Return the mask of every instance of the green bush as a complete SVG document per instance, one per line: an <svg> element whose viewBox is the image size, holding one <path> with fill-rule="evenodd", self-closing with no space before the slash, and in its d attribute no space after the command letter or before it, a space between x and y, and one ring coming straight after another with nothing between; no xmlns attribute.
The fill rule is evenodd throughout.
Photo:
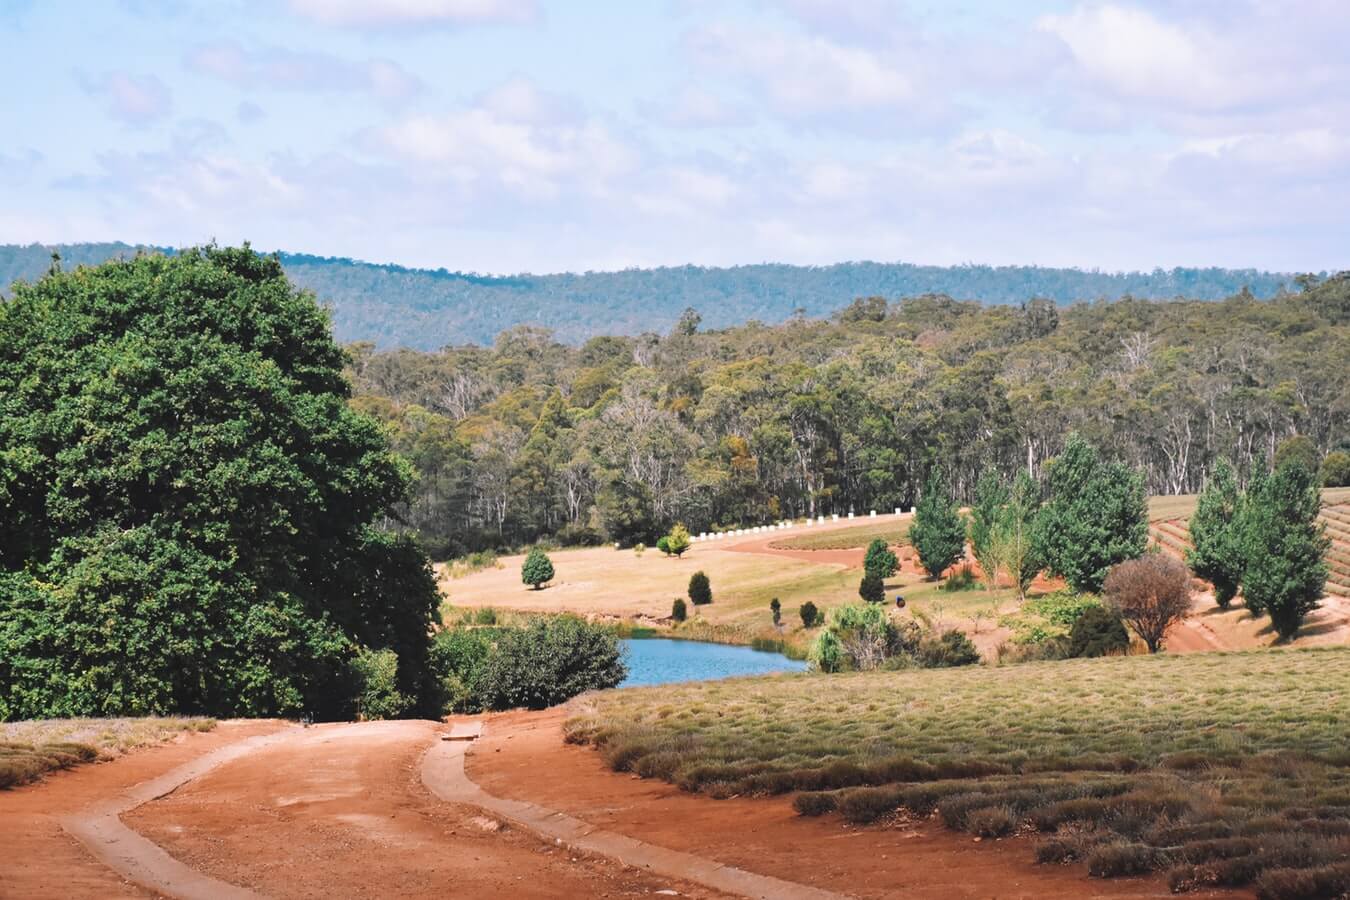
<svg viewBox="0 0 1350 900"><path fill-rule="evenodd" d="M528 585L537 590L554 577L555 571L552 562L542 548L536 546L530 550L522 565L522 583Z"/></svg>
<svg viewBox="0 0 1350 900"><path fill-rule="evenodd" d="M660 536L655 545L658 550L665 555L668 556L672 555L669 538L666 536Z"/></svg>
<svg viewBox="0 0 1350 900"><path fill-rule="evenodd" d="M672 605L672 619L677 622L682 622L687 620L687 607L685 601L681 598L675 598Z"/></svg>
<svg viewBox="0 0 1350 900"><path fill-rule="evenodd" d="M448 628L438 631L433 639L431 658L433 669L440 678L443 695L443 707L446 712L476 712L482 709L478 694L478 682L487 659L492 649L491 630L485 629Z"/></svg>
<svg viewBox="0 0 1350 900"><path fill-rule="evenodd" d="M813 602L808 601L799 606L799 615L805 628L815 627L819 622L821 615L816 606Z"/></svg>
<svg viewBox="0 0 1350 900"><path fill-rule="evenodd" d="M707 605L713 603L713 596L708 576L701 570L691 576L688 586L688 595L691 602L696 606Z"/></svg>
<svg viewBox="0 0 1350 900"><path fill-rule="evenodd" d="M1322 482L1325 487L1350 487L1350 452L1338 451L1329 452L1322 462L1321 470Z"/></svg>
<svg viewBox="0 0 1350 900"><path fill-rule="evenodd" d="M1207 580L1213 585L1217 606L1226 609L1238 592L1245 556L1242 540L1242 496L1233 467L1226 459L1219 458L1197 502L1197 507L1188 524L1193 546L1186 551L1186 562L1197 577Z"/></svg>
<svg viewBox="0 0 1350 900"><path fill-rule="evenodd" d="M868 603L882 603L885 598L885 587L881 577L869 571L861 579L858 592L860 597Z"/></svg>
<svg viewBox="0 0 1350 900"><path fill-rule="evenodd" d="M922 665L929 668L947 668L975 664L980 662L980 656L976 647L962 631L955 629L943 633L938 639L928 638L919 643L917 656Z"/></svg>
<svg viewBox="0 0 1350 900"><path fill-rule="evenodd" d="M1127 652L1130 644L1129 635L1119 614L1100 605L1092 605L1083 610L1071 626L1069 633L1069 655L1073 657L1097 657Z"/></svg>
<svg viewBox="0 0 1350 900"><path fill-rule="evenodd" d="M950 572L940 587L944 592L958 592L974 590L979 587L979 583L972 569L968 564Z"/></svg>
<svg viewBox="0 0 1350 900"><path fill-rule="evenodd" d="M895 553L889 549L887 541L881 538L877 538L870 543L865 553L864 560L864 569L867 574L876 576L879 580L891 577L898 571L899 562Z"/></svg>
<svg viewBox="0 0 1350 900"><path fill-rule="evenodd" d="M666 545L664 551L679 557L690 548L692 541L690 534L686 527L680 523L676 523L669 534L664 538Z"/></svg>
<svg viewBox="0 0 1350 900"><path fill-rule="evenodd" d="M617 638L609 631L572 616L536 619L525 628L505 630L498 638L482 669L477 688L483 708L496 710L522 707L540 709L561 703L585 691L615 687L627 676L627 670Z"/></svg>
<svg viewBox="0 0 1350 900"><path fill-rule="evenodd" d="M367 648L360 648L352 661L352 665L358 690L356 704L358 716L371 720L396 718L408 708L411 700L399 692L397 685L398 655L391 650L374 650Z"/></svg>

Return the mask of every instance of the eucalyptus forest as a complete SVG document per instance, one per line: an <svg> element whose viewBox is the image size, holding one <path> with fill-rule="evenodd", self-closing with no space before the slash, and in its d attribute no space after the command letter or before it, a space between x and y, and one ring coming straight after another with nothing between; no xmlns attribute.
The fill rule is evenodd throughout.
<svg viewBox="0 0 1350 900"><path fill-rule="evenodd" d="M1061 306L1037 297L1015 306L985 305L934 294L901 299L859 298L822 320L799 316L775 326L753 322L723 330L703 329L699 312L689 308L666 334L596 336L575 347L539 327L521 325L501 333L491 346L452 346L437 352L378 351L369 342L348 345L356 406L390 424L395 447L412 461L418 474L413 500L398 511L436 556L519 545L550 535L563 543L648 540L678 520L697 531L803 516L912 507L930 470L941 468L959 499L970 500L982 470L1035 475L1078 432L1111 458L1142 472L1149 494L1198 493L1218 458L1229 457L1242 479L1270 464L1281 445L1306 449L1313 467L1329 454L1326 477L1338 480L1350 435L1350 276L1298 278L1296 288L1263 301L1244 290L1221 301L1126 299Z"/></svg>

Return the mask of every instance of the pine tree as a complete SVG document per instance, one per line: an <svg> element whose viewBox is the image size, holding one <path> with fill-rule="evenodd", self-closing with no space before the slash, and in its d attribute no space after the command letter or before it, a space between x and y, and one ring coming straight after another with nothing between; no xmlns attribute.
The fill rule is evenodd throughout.
<svg viewBox="0 0 1350 900"><path fill-rule="evenodd" d="M688 587L688 595L692 603L696 606L707 605L713 603L713 597L708 576L702 571L697 571L690 579Z"/></svg>
<svg viewBox="0 0 1350 900"><path fill-rule="evenodd" d="M868 603L880 603L884 601L885 589L882 579L873 573L867 572L861 579L859 587L859 596Z"/></svg>
<svg viewBox="0 0 1350 900"><path fill-rule="evenodd" d="M867 548L864 559L864 571L869 574L876 575L880 580L893 576L898 569L899 563L895 553L890 550L888 544L884 539L879 538L872 541Z"/></svg>
<svg viewBox="0 0 1350 900"><path fill-rule="evenodd" d="M909 531L909 538L930 578L936 579L948 568L963 557L966 537L966 527L944 477L939 470L934 469L927 481L922 495L916 506L914 520Z"/></svg>
<svg viewBox="0 0 1350 900"><path fill-rule="evenodd" d="M1237 593L1244 564L1244 555L1240 531L1242 496L1232 464L1220 457L1198 501L1196 511L1188 523L1193 547L1186 554L1186 562L1197 577L1207 580L1214 586L1216 601L1220 608L1227 608Z"/></svg>
<svg viewBox="0 0 1350 900"><path fill-rule="evenodd" d="M1273 475L1257 477L1249 488L1242 516L1242 543L1246 558L1241 581L1246 604L1255 613L1267 612L1280 638L1289 639L1296 635L1307 613L1315 609L1323 593L1328 572L1324 557L1330 543L1318 518L1321 502L1317 478L1301 460L1293 460L1280 467Z"/></svg>
<svg viewBox="0 0 1350 900"><path fill-rule="evenodd" d="M683 553L687 551L691 545L690 533L682 523L676 523L668 535L664 538L666 545L663 551L681 558Z"/></svg>
<svg viewBox="0 0 1350 900"><path fill-rule="evenodd" d="M1012 486L1007 503L1001 509L994 529L992 554L995 570L1001 569L1008 573L1018 590L1019 599L1025 599L1028 588L1044 566L1034 540L1034 526L1040 507L1040 489L1027 471L1019 473ZM994 578L992 571L988 577Z"/></svg>
<svg viewBox="0 0 1350 900"><path fill-rule="evenodd" d="M1147 547L1147 507L1142 476L1119 462L1102 462L1095 448L1077 435L1071 436L1061 454L1048 463L1049 498L1036 520L1034 544L1050 572L1064 578L1075 591L1099 593L1112 565L1142 555Z"/></svg>

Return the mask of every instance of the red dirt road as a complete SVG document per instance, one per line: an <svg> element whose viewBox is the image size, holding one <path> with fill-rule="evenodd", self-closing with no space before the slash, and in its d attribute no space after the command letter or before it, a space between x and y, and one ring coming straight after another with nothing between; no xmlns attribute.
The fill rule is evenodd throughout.
<svg viewBox="0 0 1350 900"><path fill-rule="evenodd" d="M0 855L0 898L94 898L149 897L153 894L125 881L94 858L62 830L58 819L115 796L131 787L225 745L284 727L280 722L223 723L210 733L186 733L163 745L139 750L116 760L52 774L42 783L0 792L0 819L4 853Z"/></svg>
<svg viewBox="0 0 1350 900"><path fill-rule="evenodd" d="M1081 867L1035 866L1030 842L1018 840L976 842L926 821L885 828L850 829L833 816L811 819L796 816L787 798L714 800L685 793L665 783L611 773L592 749L563 744L561 734L564 709L536 713L508 713L489 718L483 738L472 747L466 763L469 776L491 795L531 801L572 815L598 827L745 869L862 898L979 898L1063 900L1070 898L1158 898L1171 896L1165 883L1157 879L1090 880ZM1188 896L1245 896L1201 893Z"/></svg>
<svg viewBox="0 0 1350 900"><path fill-rule="evenodd" d="M550 898L646 896L657 890L676 890L684 897L722 897L717 892L628 869L602 858L587 858L509 828L498 829L497 822L474 808L436 801L420 783L420 760L440 730L436 723L407 721L316 727L222 767L174 792L123 817L126 823L188 865L211 876L277 898L397 897Z"/></svg>

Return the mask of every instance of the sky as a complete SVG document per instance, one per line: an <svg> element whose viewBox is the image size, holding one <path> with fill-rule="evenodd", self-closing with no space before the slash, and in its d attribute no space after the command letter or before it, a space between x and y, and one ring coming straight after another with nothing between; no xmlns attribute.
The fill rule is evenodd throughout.
<svg viewBox="0 0 1350 900"><path fill-rule="evenodd" d="M1188 265L1314 271L1350 268L1350 4L1342 0L1023 0L88 0L0 0L0 99L9 129L0 146L0 243L111 241L181 246L209 241L482 273L579 271L676 264L825 263L864 259L932 264L1033 264L1121 270Z"/></svg>

